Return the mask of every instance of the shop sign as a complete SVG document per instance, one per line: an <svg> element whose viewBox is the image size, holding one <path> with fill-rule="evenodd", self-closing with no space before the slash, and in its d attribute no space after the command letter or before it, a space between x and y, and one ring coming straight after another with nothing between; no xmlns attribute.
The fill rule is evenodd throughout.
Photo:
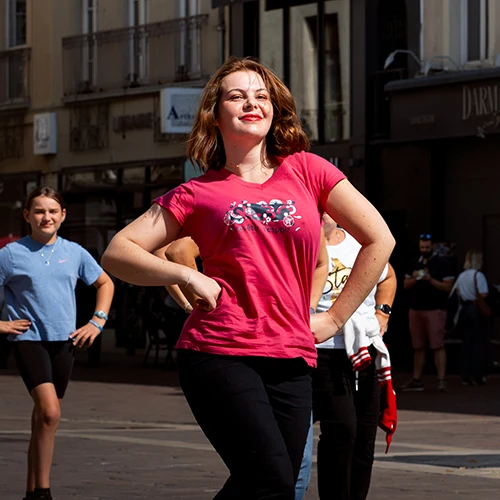
<svg viewBox="0 0 500 500"><path fill-rule="evenodd" d="M126 132L133 130L146 129L152 129L154 120L153 119L153 112L148 112L150 113L146 113L127 115L122 115L113 117L113 131L117 133L121 133Z"/></svg>
<svg viewBox="0 0 500 500"><path fill-rule="evenodd" d="M491 115L499 111L499 99L500 85L497 84L493 85L484 85L476 87L464 85L462 89L462 120L468 120L472 117L485 116Z"/></svg>
<svg viewBox="0 0 500 500"><path fill-rule="evenodd" d="M414 140L425 140L438 138L476 136L484 138L487 133L500 133L500 82L490 79L488 84L483 81L463 83L453 82L448 85L410 86L406 88L402 85L394 88L390 83L387 89L390 95L391 139L399 141Z"/></svg>
<svg viewBox="0 0 500 500"><path fill-rule="evenodd" d="M57 138L56 115L55 111L50 113L34 114L33 129L34 154L38 155L57 154Z"/></svg>
<svg viewBox="0 0 500 500"><path fill-rule="evenodd" d="M189 134L194 124L194 120L198 109L203 88L177 88L169 87L161 90L160 100L161 116L161 132L173 134Z"/></svg>
<svg viewBox="0 0 500 500"><path fill-rule="evenodd" d="M413 126L431 124L435 122L435 115L433 114L419 114L421 115L417 115L410 117L410 124Z"/></svg>

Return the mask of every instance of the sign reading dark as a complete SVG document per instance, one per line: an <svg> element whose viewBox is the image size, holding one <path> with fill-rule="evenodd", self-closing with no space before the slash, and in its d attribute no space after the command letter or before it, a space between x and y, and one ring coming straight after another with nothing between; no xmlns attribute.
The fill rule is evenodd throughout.
<svg viewBox="0 0 500 500"><path fill-rule="evenodd" d="M463 110L462 116L463 120L469 120L470 118L490 115L499 111L499 102L500 84L491 84L489 85L474 86L466 85L463 86L462 102Z"/></svg>

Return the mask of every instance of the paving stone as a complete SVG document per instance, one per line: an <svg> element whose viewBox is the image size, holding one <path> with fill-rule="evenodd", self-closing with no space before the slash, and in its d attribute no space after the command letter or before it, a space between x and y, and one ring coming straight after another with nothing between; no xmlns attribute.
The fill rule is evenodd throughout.
<svg viewBox="0 0 500 500"><path fill-rule="evenodd" d="M143 500L147 499L190 500L211 500L227 478L226 468L198 428L179 388L175 372L158 369L140 369L140 354L134 358L106 357L104 367L92 370L77 364L62 410L62 419L57 437L52 478L54 500ZM463 388L456 377L450 377L448 393L442 394L433 389L433 378L426 379L425 393L398 394L399 424L389 455L384 455L384 436L380 433L369 500L499 500L500 486L500 376L491 376L487 387ZM13 368L0 371L0 500L20 500L24 492L26 458L32 402ZM306 500L317 499L315 466ZM396 386L405 379L404 374L396 378Z"/></svg>

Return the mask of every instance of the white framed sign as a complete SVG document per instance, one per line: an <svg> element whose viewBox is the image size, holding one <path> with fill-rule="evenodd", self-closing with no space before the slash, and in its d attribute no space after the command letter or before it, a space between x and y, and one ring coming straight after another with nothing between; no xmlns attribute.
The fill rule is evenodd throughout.
<svg viewBox="0 0 500 500"><path fill-rule="evenodd" d="M36 155L57 154L57 130L56 115L55 111L50 113L34 114L33 126L34 154Z"/></svg>
<svg viewBox="0 0 500 500"><path fill-rule="evenodd" d="M161 133L182 134L187 134L191 131L198 108L203 88L179 88L169 87L161 90L160 98L161 114Z"/></svg>

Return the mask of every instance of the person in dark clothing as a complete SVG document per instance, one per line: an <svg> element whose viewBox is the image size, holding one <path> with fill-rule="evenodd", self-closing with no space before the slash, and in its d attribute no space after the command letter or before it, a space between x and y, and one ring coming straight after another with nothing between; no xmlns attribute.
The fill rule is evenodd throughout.
<svg viewBox="0 0 500 500"><path fill-rule="evenodd" d="M472 249L467 252L464 264L464 269L457 278L456 286L461 302L461 306L458 323L459 328L462 335L462 361L461 372L463 385L484 385L486 381L487 354L488 348L488 319L482 315L477 303L478 295L487 300L489 292L488 282L482 271L483 255L479 250Z"/></svg>
<svg viewBox="0 0 500 500"><path fill-rule="evenodd" d="M421 378L425 364L427 343L433 351L438 380L438 388L441 392L446 390L445 376L446 370L446 354L444 344L446 317L447 299L455 280L455 274L452 263L447 259L435 254L431 234L420 234L419 246L420 256L412 262L405 277L404 288L411 291L409 318L410 330L414 352L413 378L400 389L406 391L422 391L424 387Z"/></svg>

